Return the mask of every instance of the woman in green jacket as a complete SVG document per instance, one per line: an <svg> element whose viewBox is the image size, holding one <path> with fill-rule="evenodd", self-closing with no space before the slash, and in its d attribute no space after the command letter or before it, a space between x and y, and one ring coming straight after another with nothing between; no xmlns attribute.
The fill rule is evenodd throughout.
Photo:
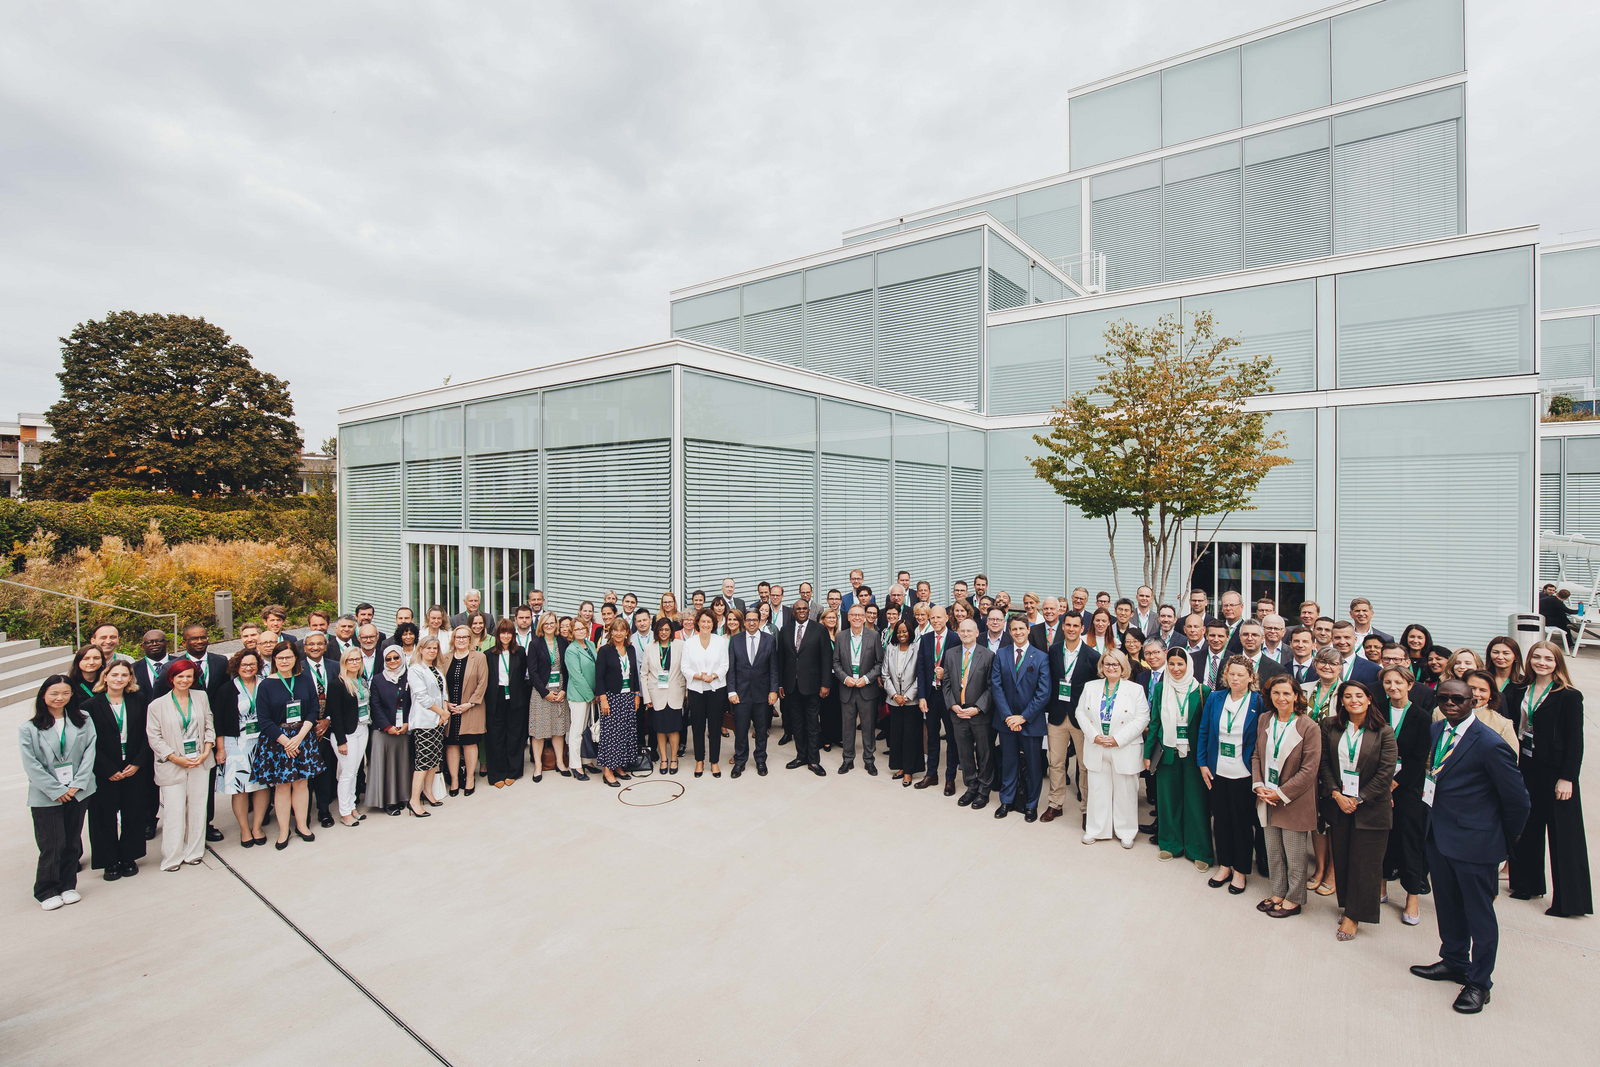
<svg viewBox="0 0 1600 1067"><path fill-rule="evenodd" d="M1161 861L1184 855L1193 861L1198 870L1208 870L1213 860L1207 791L1198 763L1198 737L1201 712L1208 692L1193 676L1189 654L1181 645L1167 652L1166 669L1151 694L1151 718L1145 748L1145 768L1156 775L1157 841Z"/></svg>
<svg viewBox="0 0 1600 1067"><path fill-rule="evenodd" d="M596 647L590 639L590 630L587 619L592 617L593 607L591 601L580 604L579 615L582 625L574 625L572 640L568 643L564 657L568 675L566 696L571 712L571 727L577 731L576 743L570 734L568 740L568 753L573 779L585 781L589 778L584 769L585 761L592 764L596 757L596 742L588 736L588 730L592 716L591 708L595 695Z"/></svg>

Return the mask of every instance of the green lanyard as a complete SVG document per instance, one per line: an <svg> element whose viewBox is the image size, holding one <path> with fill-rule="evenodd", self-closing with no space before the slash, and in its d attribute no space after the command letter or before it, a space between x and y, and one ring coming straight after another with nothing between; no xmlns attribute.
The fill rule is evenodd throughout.
<svg viewBox="0 0 1600 1067"><path fill-rule="evenodd" d="M275 673L273 676L282 683L291 699L295 696L295 692L290 680L279 673Z"/></svg>
<svg viewBox="0 0 1600 1067"><path fill-rule="evenodd" d="M59 749L61 757L64 758L66 753L66 732L67 718L64 714L60 721L61 730L59 740Z"/></svg>
<svg viewBox="0 0 1600 1067"><path fill-rule="evenodd" d="M1246 696L1240 699L1231 712L1228 712L1228 717L1223 732L1226 734L1232 734L1239 714L1243 709L1248 700L1248 693ZM1227 712L1228 698L1225 698L1223 711Z"/></svg>
<svg viewBox="0 0 1600 1067"><path fill-rule="evenodd" d="M960 681L962 686L965 686L967 679L969 666L972 653L971 650L964 650L961 667L961 674ZM940 643L942 639L936 639L936 644Z"/></svg>
<svg viewBox="0 0 1600 1067"><path fill-rule="evenodd" d="M670 642L658 646L659 650L661 666L664 670L669 669L670 659Z"/></svg>
<svg viewBox="0 0 1600 1067"><path fill-rule="evenodd" d="M1120 683L1120 679L1105 688L1102 704L1102 718L1108 718L1110 710L1114 705L1115 699Z"/></svg>
<svg viewBox="0 0 1600 1067"><path fill-rule="evenodd" d="M182 726L186 734L190 725L192 717L192 695L190 695L184 706L180 711ZM177 704L177 698L174 694L174 703Z"/></svg>
<svg viewBox="0 0 1600 1067"><path fill-rule="evenodd" d="M1468 718L1463 718L1461 723L1441 732L1439 739L1435 744L1430 771L1430 775L1436 773L1453 748L1462 726L1467 722Z"/></svg>
<svg viewBox="0 0 1600 1067"><path fill-rule="evenodd" d="M1345 751L1348 759L1352 766L1356 763L1361 737L1361 729L1347 726L1344 736Z"/></svg>
<svg viewBox="0 0 1600 1067"><path fill-rule="evenodd" d="M1409 703L1401 707L1391 709L1396 715L1393 726L1393 731L1397 738L1401 731L1404 719L1409 709Z"/></svg>
<svg viewBox="0 0 1600 1067"><path fill-rule="evenodd" d="M862 638L852 634L850 641L851 648L852 662L859 663L861 652Z"/></svg>
<svg viewBox="0 0 1600 1067"><path fill-rule="evenodd" d="M209 683L207 657L203 654L198 657L191 654L186 657L197 666L197 671L201 677L203 689Z"/></svg>
<svg viewBox="0 0 1600 1067"><path fill-rule="evenodd" d="M144 659L153 686L159 678L160 669L156 662L146 656Z"/></svg>
<svg viewBox="0 0 1600 1067"><path fill-rule="evenodd" d="M1275 716L1271 721L1270 730L1272 734L1273 748L1272 755L1274 760L1277 759L1282 741L1293 728L1293 720L1281 724L1283 729L1279 730L1279 721Z"/></svg>
<svg viewBox="0 0 1600 1067"><path fill-rule="evenodd" d="M1026 662L1025 646L1018 646L1019 655L1014 658L1013 665L1014 675L1019 676Z"/></svg>
<svg viewBox="0 0 1600 1067"><path fill-rule="evenodd" d="M1313 693L1312 708L1314 721L1320 722L1323 717L1334 690L1333 686L1325 687L1319 685ZM1321 700L1316 699L1320 693Z"/></svg>
<svg viewBox="0 0 1600 1067"><path fill-rule="evenodd" d="M111 706L113 716L118 728L119 738L123 736L125 719L125 702L121 702Z"/></svg>
<svg viewBox="0 0 1600 1067"><path fill-rule="evenodd" d="M258 687L252 687L249 689L245 689L241 681L240 689L247 698L249 710L249 717L250 721L255 721L257 717L256 712L256 708Z"/></svg>
<svg viewBox="0 0 1600 1067"><path fill-rule="evenodd" d="M1553 686L1556 679L1553 675L1550 681L1539 695L1530 701L1528 705L1527 717L1530 724L1537 709L1541 706ZM1530 684L1530 693L1532 688Z"/></svg>
<svg viewBox="0 0 1600 1067"><path fill-rule="evenodd" d="M313 661L310 664L319 691L325 691L326 687L326 682L324 673L319 664Z"/></svg>
<svg viewBox="0 0 1600 1067"><path fill-rule="evenodd" d="M81 690L84 692L85 696L91 699L93 698L93 693L89 686L85 683L81 682L79 684Z"/></svg>
<svg viewBox="0 0 1600 1067"><path fill-rule="evenodd" d="M509 651L501 651L499 654L499 664L502 683L503 694L506 698L510 696L510 692Z"/></svg>

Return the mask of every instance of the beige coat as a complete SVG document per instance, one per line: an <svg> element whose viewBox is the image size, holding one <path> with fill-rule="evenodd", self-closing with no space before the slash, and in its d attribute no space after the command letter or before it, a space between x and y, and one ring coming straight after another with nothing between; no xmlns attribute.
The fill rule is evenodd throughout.
<svg viewBox="0 0 1600 1067"><path fill-rule="evenodd" d="M675 639L670 643L669 664L669 684L665 687L656 685L656 675L660 668L660 644L653 640L645 644L645 652L639 665L641 685L649 705L655 710L664 710L670 707L680 709L684 708L686 688L686 678L681 668L683 642Z"/></svg>
<svg viewBox="0 0 1600 1067"><path fill-rule="evenodd" d="M173 693L169 692L152 701L148 707L146 733L154 758L154 773L156 786L180 785L191 771L171 762L168 757L175 753L183 755L185 734L180 709ZM206 770L213 766L216 735L207 693L197 687L190 690L192 701L190 735L198 740L197 756L203 756L203 761L195 770Z"/></svg>
<svg viewBox="0 0 1600 1067"><path fill-rule="evenodd" d="M1266 812L1269 825L1287 831L1315 831L1317 820L1317 786L1321 763L1322 732L1308 715L1299 715L1292 724L1302 740L1294 749L1283 756L1278 787L1289 799L1288 803L1267 807ZM1252 760L1252 786L1265 784L1270 725L1277 715L1261 714L1258 718L1258 734Z"/></svg>
<svg viewBox="0 0 1600 1067"><path fill-rule="evenodd" d="M462 687L462 698L459 704L469 706L460 716L459 734L469 735L486 733L486 716L484 700L488 679L487 660L482 652L474 650L467 653L467 664ZM447 677L450 662L447 658L440 667L441 675Z"/></svg>

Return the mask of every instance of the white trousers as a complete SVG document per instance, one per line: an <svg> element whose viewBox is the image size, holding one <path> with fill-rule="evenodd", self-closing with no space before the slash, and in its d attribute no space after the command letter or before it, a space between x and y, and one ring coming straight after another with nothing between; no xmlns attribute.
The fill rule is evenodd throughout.
<svg viewBox="0 0 1600 1067"><path fill-rule="evenodd" d="M1098 770L1085 770L1087 785L1085 835L1102 840L1116 836L1124 843L1131 843L1138 834L1137 807L1138 775L1116 773L1106 760Z"/></svg>
<svg viewBox="0 0 1600 1067"><path fill-rule="evenodd" d="M588 723L590 702L569 701L570 719L567 737L567 756L569 768L576 770L582 769L581 746L583 731Z"/></svg>
<svg viewBox="0 0 1600 1067"><path fill-rule="evenodd" d="M358 724L355 730L347 735L345 754L339 754L337 743L334 747L337 760L337 795L340 817L352 814L355 807L355 792L356 782L361 763L366 753L369 730L368 724Z"/></svg>
<svg viewBox="0 0 1600 1067"><path fill-rule="evenodd" d="M194 862L201 859L205 848L206 800L209 782L209 767L202 766L183 770L184 778L178 784L160 786L162 837L162 869L171 868L185 862Z"/></svg>

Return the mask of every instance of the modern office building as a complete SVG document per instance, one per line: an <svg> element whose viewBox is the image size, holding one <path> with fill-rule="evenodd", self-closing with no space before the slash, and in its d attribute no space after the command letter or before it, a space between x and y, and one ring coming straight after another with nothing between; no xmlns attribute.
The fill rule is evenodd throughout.
<svg viewBox="0 0 1600 1067"><path fill-rule="evenodd" d="M1541 355L1540 378L1545 406L1558 395L1570 398L1578 415L1595 416L1596 384L1596 325L1600 320L1600 239L1580 243L1543 246L1540 258ZM1540 531L1580 535L1600 541L1600 421L1586 420L1542 422L1539 488ZM1541 580L1556 578L1554 559L1541 553L1539 567Z"/></svg>
<svg viewBox="0 0 1600 1067"><path fill-rule="evenodd" d="M986 572L992 590L1062 592L1075 584L1132 594L1143 562L1133 522L1123 522L1115 580L1103 522L1085 520L1031 474L1035 435L1067 394L1093 389L1107 326L1211 311L1222 331L1275 358L1274 391L1254 401L1284 435L1291 464L1272 471L1247 509L1228 515L1214 545L1189 544L1198 586L1339 608L1358 594L1376 602L1379 626L1417 619L1451 639L1479 644L1532 601L1540 400L1535 228L1472 234L1467 224L1465 131L1468 100L1462 0L1358 0L1069 92L1068 172L850 230L837 248L673 292L668 342L347 409L340 425L341 601L454 605L465 586L484 587L498 612L537 583L562 612L611 588L653 602L663 590L711 589L727 574L747 593L760 578L840 587L857 565L880 591L900 568L946 592L952 579Z"/></svg>

